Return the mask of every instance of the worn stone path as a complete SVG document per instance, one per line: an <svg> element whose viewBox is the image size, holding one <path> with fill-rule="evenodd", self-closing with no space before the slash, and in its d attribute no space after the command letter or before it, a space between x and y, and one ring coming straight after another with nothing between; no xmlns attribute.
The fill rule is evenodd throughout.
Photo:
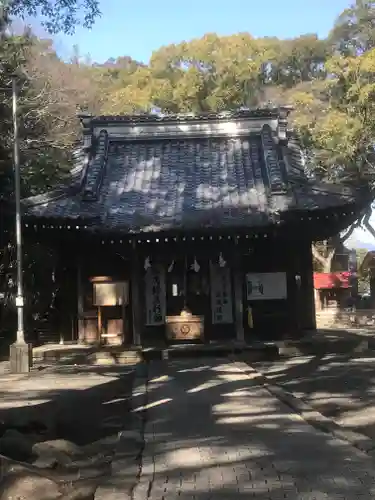
<svg viewBox="0 0 375 500"><path fill-rule="evenodd" d="M141 477L133 496L134 500L208 499L223 500L256 498L260 500L297 499L303 500L338 499L365 500L375 498L375 470L373 460L349 445L311 427L256 382L243 373L231 362L201 359L151 364L149 388L148 419Z"/></svg>

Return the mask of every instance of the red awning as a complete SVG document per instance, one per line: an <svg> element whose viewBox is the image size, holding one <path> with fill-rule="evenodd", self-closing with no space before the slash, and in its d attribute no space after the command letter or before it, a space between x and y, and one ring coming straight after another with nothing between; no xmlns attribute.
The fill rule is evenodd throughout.
<svg viewBox="0 0 375 500"><path fill-rule="evenodd" d="M314 273L314 289L322 289L343 288L349 288L350 286L349 280L350 280L351 273L347 272L336 272L332 273Z"/></svg>

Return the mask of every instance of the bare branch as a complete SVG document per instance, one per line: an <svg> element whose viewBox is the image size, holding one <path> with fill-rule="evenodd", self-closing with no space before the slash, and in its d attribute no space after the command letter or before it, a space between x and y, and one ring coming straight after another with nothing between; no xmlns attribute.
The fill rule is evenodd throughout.
<svg viewBox="0 0 375 500"><path fill-rule="evenodd" d="M356 221L350 226L345 234L341 236L341 242L345 242L353 233L355 229L361 226L361 218L360 218Z"/></svg>

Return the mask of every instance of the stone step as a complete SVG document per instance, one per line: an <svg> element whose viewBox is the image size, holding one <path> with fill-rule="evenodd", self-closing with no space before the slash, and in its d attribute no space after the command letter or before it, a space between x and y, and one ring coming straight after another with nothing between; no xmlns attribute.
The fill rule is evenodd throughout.
<svg viewBox="0 0 375 500"><path fill-rule="evenodd" d="M53 348L46 346L45 349L33 349L33 359L34 363L54 363L82 365L122 365L138 363L142 360L140 350L120 348L83 348L77 348L65 349L58 347Z"/></svg>
<svg viewBox="0 0 375 500"><path fill-rule="evenodd" d="M88 364L99 365L120 365L133 364L142 361L142 356L140 352L132 350L128 351L124 351L112 352L104 351L100 351L90 354L87 358Z"/></svg>

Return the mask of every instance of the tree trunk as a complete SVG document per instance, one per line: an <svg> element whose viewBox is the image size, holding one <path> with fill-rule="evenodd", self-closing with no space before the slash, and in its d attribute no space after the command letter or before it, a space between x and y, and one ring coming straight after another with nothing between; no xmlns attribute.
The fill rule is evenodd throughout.
<svg viewBox="0 0 375 500"><path fill-rule="evenodd" d="M334 256L336 252L336 248L334 248L330 249L326 256L322 255L319 251L317 247L313 244L312 247L312 251L313 257L322 267L322 272L327 273L331 272L332 268L332 263Z"/></svg>

